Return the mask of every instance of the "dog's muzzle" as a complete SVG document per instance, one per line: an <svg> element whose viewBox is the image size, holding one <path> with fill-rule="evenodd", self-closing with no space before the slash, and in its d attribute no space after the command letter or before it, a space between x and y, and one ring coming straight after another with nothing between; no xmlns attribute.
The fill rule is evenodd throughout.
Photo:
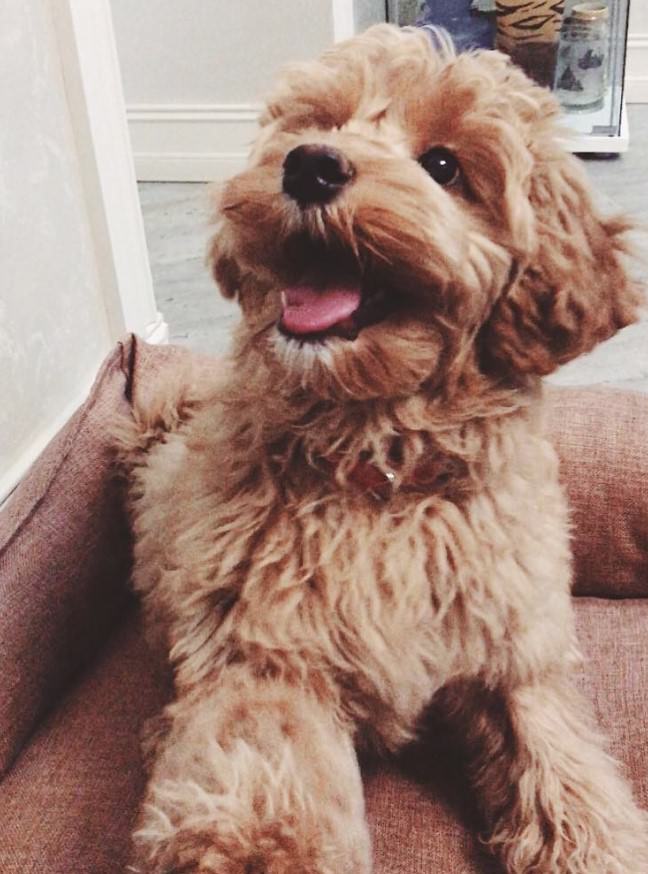
<svg viewBox="0 0 648 874"><path fill-rule="evenodd" d="M342 152L330 146L313 144L307 144L296 147L288 153L283 164L283 191L302 207L330 202L353 178L354 168Z"/></svg>

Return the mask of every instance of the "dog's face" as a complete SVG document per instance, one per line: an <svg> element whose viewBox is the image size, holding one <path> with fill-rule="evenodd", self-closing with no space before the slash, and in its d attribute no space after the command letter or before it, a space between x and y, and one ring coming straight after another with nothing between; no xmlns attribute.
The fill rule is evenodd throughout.
<svg viewBox="0 0 648 874"><path fill-rule="evenodd" d="M404 396L425 386L445 391L471 369L492 378L550 371L633 320L637 297L619 262L624 222L600 219L593 210L578 163L558 146L555 128L556 104L548 92L536 86L494 51L455 57L449 48L434 49L427 34L380 25L328 52L318 61L286 72L269 102L247 169L224 185L218 205L218 227L211 251L214 273L224 295L237 295L244 315L238 354L252 354L284 382L322 397L364 398Z"/></svg>

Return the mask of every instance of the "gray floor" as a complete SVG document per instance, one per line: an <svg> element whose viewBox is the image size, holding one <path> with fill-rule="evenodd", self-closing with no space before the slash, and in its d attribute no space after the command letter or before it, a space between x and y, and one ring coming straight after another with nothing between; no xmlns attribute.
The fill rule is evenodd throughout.
<svg viewBox="0 0 648 874"><path fill-rule="evenodd" d="M237 306L220 298L205 265L206 242L209 236L210 201L208 185L191 183L141 183L139 187L158 307L169 324L172 342L183 344L204 352L220 354L226 349L231 328L237 318ZM629 107L631 146L628 153L618 158L587 159L585 163L599 197L606 208L624 210L648 227L648 105ZM625 387L648 391L648 319L628 328L590 354L568 365L552 377L552 381L563 384L580 384L613 383ZM645 253L647 237L638 238L639 245ZM648 267L643 266L643 274L648 281Z"/></svg>

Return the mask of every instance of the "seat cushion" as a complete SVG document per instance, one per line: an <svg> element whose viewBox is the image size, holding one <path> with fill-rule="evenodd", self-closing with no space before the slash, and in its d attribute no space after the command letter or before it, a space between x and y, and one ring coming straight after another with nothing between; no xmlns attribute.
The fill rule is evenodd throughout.
<svg viewBox="0 0 648 874"><path fill-rule="evenodd" d="M5 874L115 874L123 869L128 852L128 839L144 783L137 736L145 719L159 710L168 693L168 678L144 645L139 617L131 615L104 654L36 734L0 787L0 870ZM374 842L375 874L428 874L432 871L493 874L500 869L479 849L474 804L441 747L427 741L408 752L401 762L365 767L367 806ZM583 671L575 679L592 701L601 725L610 737L612 753L621 759L641 804L648 807L648 738L645 728L648 716L648 600L612 601L582 598L576 600L579 633L586 659Z"/></svg>
<svg viewBox="0 0 648 874"><path fill-rule="evenodd" d="M130 416L129 400L144 397L157 380L190 366L217 374L220 363L194 355L180 347L153 347L130 336L117 345L100 370L87 400L48 446L0 512L0 748L0 775L8 768L34 727L103 644L126 608L130 562L130 540L119 483L115 474L114 439L112 429L118 416Z"/></svg>
<svg viewBox="0 0 648 874"><path fill-rule="evenodd" d="M134 611L117 631L99 660L88 668L78 684L63 699L58 709L42 724L0 786L0 871L4 874L113 874L124 871L129 849L129 835L145 781L140 756L140 731L147 718L159 712L168 695L169 679L145 645L140 618Z"/></svg>
<svg viewBox="0 0 648 874"><path fill-rule="evenodd" d="M125 375L122 370L122 349L120 345L105 362L87 400L44 451L0 513L0 751L0 774L8 767L37 722L106 639L125 607L130 554L128 529L112 470L112 453L107 429L118 413L127 414L128 406L124 396Z"/></svg>
<svg viewBox="0 0 648 874"><path fill-rule="evenodd" d="M427 743L418 746L404 757L403 768L381 768L370 774L366 785L367 803L374 842L375 874L429 874L432 870L465 874L501 874L501 869L493 859L484 855L474 837L478 827L474 803L453 770L456 760L445 758L445 751ZM578 631L584 656L583 668L573 679L592 703L599 724L609 739L609 749L622 764L624 772L633 785L636 799L642 807L648 808L648 734L645 727L648 717L648 600L614 601L579 597L575 602Z"/></svg>
<svg viewBox="0 0 648 874"><path fill-rule="evenodd" d="M547 391L550 435L561 459L561 476L566 488L572 513L575 581L574 594L604 597L648 597L648 395L602 387L590 388L552 388Z"/></svg>

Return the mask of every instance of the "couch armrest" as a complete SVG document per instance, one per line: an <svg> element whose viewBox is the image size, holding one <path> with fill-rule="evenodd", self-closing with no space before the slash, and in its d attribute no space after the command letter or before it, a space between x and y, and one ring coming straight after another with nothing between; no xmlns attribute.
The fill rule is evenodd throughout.
<svg viewBox="0 0 648 874"><path fill-rule="evenodd" d="M201 363L213 372L215 362L173 346L155 347L131 336L119 343L103 364L87 400L43 452L0 513L0 775L6 771L44 713L55 704L62 692L101 648L128 604L131 557L129 526L125 515L122 489L115 470L114 422L118 416L130 416L131 401L143 405L160 380Z"/></svg>
<svg viewBox="0 0 648 874"><path fill-rule="evenodd" d="M648 395L602 387L594 388L552 388L547 389L550 433L561 460L561 474L572 510L575 581L574 594L618 598L648 597Z"/></svg>
<svg viewBox="0 0 648 874"><path fill-rule="evenodd" d="M118 345L101 368L88 399L43 452L0 512L0 737L0 773L6 770L44 712L52 705L74 675L79 672L105 640L127 603L130 556L129 535L113 470L108 426L117 413L129 411L125 393L128 377L125 365L130 341Z"/></svg>

